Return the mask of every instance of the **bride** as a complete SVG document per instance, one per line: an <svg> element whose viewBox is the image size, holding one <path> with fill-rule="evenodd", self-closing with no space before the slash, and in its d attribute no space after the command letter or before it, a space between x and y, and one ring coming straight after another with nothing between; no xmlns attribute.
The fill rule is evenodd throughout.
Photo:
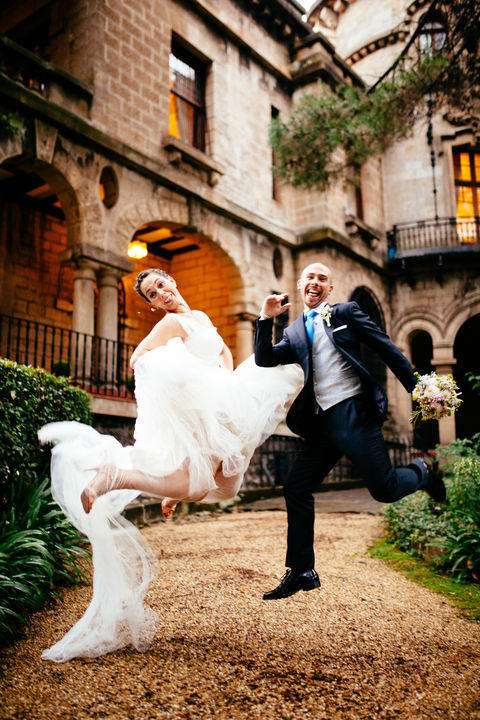
<svg viewBox="0 0 480 720"><path fill-rule="evenodd" d="M53 496L75 526L88 537L91 544L94 570L92 600L84 615L62 639L42 654L42 658L60 662L76 657L95 657L132 643L138 650L146 650L153 639L157 622L154 612L142 604L155 570L155 562L149 547L138 530L121 515L122 509L140 493L162 497L162 512L169 518L180 500L214 503L232 498L237 494L255 448L270 435L285 416L287 408L303 384L303 373L297 365L258 368L251 357L234 370L231 353L206 314L198 310L192 310L181 295L173 278L161 269L148 269L138 275L134 288L155 309L166 313L134 351L130 362L134 370L137 413L133 445L125 448L113 438L78 422L50 423L39 430L41 443L53 443L51 470Z"/></svg>

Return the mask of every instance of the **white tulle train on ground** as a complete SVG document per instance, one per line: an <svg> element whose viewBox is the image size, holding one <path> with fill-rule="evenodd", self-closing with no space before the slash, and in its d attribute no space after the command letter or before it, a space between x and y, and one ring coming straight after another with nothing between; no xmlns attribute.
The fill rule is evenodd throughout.
<svg viewBox="0 0 480 720"><path fill-rule="evenodd" d="M130 644L141 651L147 649L155 634L157 619L153 611L144 606L144 597L155 571L155 559L139 531L121 515L125 506L139 494L139 490L115 489L97 497L89 514L84 511L80 495L101 465L110 467L112 487L121 487L122 470L135 470L150 494L177 499L195 498L207 503L225 500L237 494L255 448L274 432L303 383L303 373L298 366L258 368L251 356L232 373L218 364L223 342L205 315L196 310L190 318L177 315L188 334L185 342L177 338L143 355L135 365L135 390L138 408L134 445L125 448L115 439L75 421L48 424L38 431L41 443L53 443L51 471L53 496L74 525L89 538L92 548L94 573L92 601L82 618L62 639L42 654L42 658L60 662L76 657L95 657Z"/></svg>

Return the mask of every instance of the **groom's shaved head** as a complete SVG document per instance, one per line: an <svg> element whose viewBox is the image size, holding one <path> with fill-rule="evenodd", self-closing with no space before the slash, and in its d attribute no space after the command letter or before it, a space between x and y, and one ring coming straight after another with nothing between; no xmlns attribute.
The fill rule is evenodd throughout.
<svg viewBox="0 0 480 720"><path fill-rule="evenodd" d="M330 283L332 283L332 273L329 267L322 263L318 262L315 262L308 265L302 270L300 278L306 277L305 276L310 273L316 273L314 274L322 273L329 278Z"/></svg>

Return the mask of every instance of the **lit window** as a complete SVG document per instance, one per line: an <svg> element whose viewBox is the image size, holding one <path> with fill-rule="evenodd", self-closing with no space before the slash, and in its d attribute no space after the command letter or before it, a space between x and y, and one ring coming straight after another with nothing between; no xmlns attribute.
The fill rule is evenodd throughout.
<svg viewBox="0 0 480 720"><path fill-rule="evenodd" d="M170 77L170 99L169 134L203 151L205 146L205 65L190 53L176 43L172 43L169 63Z"/></svg>
<svg viewBox="0 0 480 720"><path fill-rule="evenodd" d="M457 231L461 242L478 243L478 223L475 219L480 216L480 151L467 148L460 148L453 151L456 198Z"/></svg>

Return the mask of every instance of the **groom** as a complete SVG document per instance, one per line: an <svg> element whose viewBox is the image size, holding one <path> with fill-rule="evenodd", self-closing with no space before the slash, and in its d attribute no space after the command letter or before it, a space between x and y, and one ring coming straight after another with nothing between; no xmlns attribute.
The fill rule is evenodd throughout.
<svg viewBox="0 0 480 720"><path fill-rule="evenodd" d="M285 332L281 341L272 347L272 320L292 305L285 302L286 294L268 296L263 303L261 314L256 323L255 360L257 365L267 367L298 362L304 370L304 386L288 412L286 422L291 430L305 439L304 447L297 455L284 488L288 522L286 565L288 570L278 587L262 596L265 600L285 598L301 590L311 590L321 585L314 567L313 535L314 523L314 500L312 494L340 458L346 455L363 478L372 496L380 502L393 502L422 488L439 503L447 497L442 479L430 470L424 461L418 458L406 467L393 469L381 429L387 410L387 399L385 393L361 362L359 346L362 341L379 355L410 393L414 387L417 379L409 362L381 329L353 301L328 306L327 299L333 288L330 269L317 261L305 267L297 284L304 306L304 312Z"/></svg>

